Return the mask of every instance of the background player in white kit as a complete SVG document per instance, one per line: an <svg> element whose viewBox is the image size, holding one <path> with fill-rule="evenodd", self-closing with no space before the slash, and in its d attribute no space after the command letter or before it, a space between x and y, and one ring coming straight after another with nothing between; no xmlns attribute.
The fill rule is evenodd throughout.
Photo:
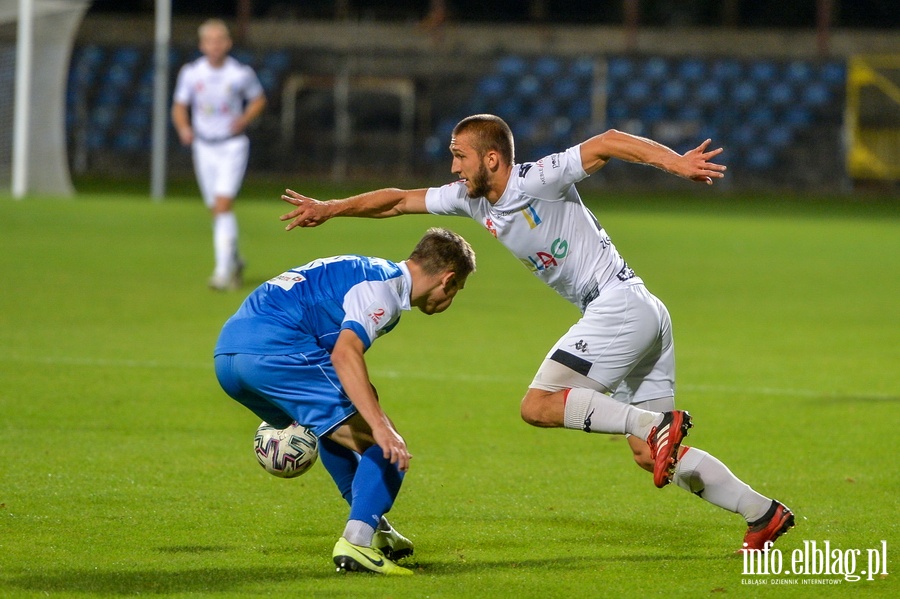
<svg viewBox="0 0 900 599"><path fill-rule="evenodd" d="M600 169L612 158L651 165L681 177L710 184L724 176L725 167L711 162L722 150L707 150L710 140L682 155L653 141L612 130L593 137L574 147L531 163L515 164L513 135L505 122L492 114L467 117L455 127L451 141L452 170L461 180L438 188L409 190L383 189L340 200L321 202L289 190L281 198L297 207L280 218L291 221L287 228L316 226L335 216L385 217L422 213L468 216L480 222L542 280L581 310L583 316L548 352L521 404L521 415L526 422L539 427L562 427L596 433L627 434L636 464L653 473L657 488L672 483L722 508L741 514L749 524L741 548L760 549L794 526L794 514L782 503L763 496L736 477L723 463L703 450L680 445L691 424L688 413L674 409L674 350L669 312L620 256L604 229L582 202L574 184Z"/></svg>
<svg viewBox="0 0 900 599"><path fill-rule="evenodd" d="M242 64L228 54L233 45L226 24L218 19L209 19L199 27L199 47L203 56L183 66L178 75L172 106L172 120L182 144L192 146L194 169L205 203L212 213L215 268L208 285L215 290L232 290L241 287L243 264L238 252L238 228L233 203L243 181L249 154L249 139L244 133L247 126L260 115L266 104L263 88L251 67Z"/></svg>

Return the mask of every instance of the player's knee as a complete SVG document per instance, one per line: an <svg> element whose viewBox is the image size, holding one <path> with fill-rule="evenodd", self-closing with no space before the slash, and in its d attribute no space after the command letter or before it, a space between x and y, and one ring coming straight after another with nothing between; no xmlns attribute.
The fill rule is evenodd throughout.
<svg viewBox="0 0 900 599"><path fill-rule="evenodd" d="M520 408L520 415L525 422L533 426L540 427L554 427L559 426L559 418L555 411L551 400L552 396L548 393L538 393L534 390L530 390L523 399Z"/></svg>

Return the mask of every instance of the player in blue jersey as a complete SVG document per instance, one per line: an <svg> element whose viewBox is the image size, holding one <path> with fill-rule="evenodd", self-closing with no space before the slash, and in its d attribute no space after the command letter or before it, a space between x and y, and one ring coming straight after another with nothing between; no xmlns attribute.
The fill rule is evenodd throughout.
<svg viewBox="0 0 900 599"><path fill-rule="evenodd" d="M275 428L284 428L295 421L311 429L319 439L320 458L350 506L349 520L332 553L337 569L407 576L413 572L392 561L413 553L411 542L391 528L384 516L392 507L412 457L404 440L381 407L367 371L364 353L378 337L394 329L402 313L414 307L428 315L445 311L476 267L473 248L460 236L446 229L432 228L423 236L407 260L395 263L384 259L349 255L319 259L276 276L253 291L224 326L214 352L217 378L225 392Z"/></svg>
<svg viewBox="0 0 900 599"><path fill-rule="evenodd" d="M621 256L604 228L582 202L575 185L614 159L650 165L682 178L710 184L724 176L725 166L714 162L723 149L709 149L710 139L682 155L654 141L610 129L564 151L531 162L515 163L513 135L505 121L493 115L473 115L457 123L450 141L451 169L459 181L430 189L382 189L344 199L321 202L289 190L281 198L297 207L281 219L291 221L287 228L317 226L338 215L377 218L422 213L470 217L480 223L521 261L531 272L577 308L582 315L547 353L522 401L520 414L527 423L541 427L561 427L593 433L626 434L636 464L652 473L657 488L673 483L717 506L742 515L748 524L741 549L761 549L794 525L794 514L783 504L761 494L735 476L721 461L699 448L680 444L692 425L689 413L675 409L675 365L671 318L664 304L646 288L643 281Z"/></svg>

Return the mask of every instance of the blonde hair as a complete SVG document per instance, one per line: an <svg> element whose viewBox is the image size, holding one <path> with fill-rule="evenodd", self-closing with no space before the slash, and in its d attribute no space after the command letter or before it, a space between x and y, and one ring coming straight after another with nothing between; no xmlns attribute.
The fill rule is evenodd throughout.
<svg viewBox="0 0 900 599"><path fill-rule="evenodd" d="M203 22L198 28L198 35L202 38L206 31L215 28L220 29L225 32L226 36L230 38L230 32L228 27L224 20L217 18L210 18Z"/></svg>

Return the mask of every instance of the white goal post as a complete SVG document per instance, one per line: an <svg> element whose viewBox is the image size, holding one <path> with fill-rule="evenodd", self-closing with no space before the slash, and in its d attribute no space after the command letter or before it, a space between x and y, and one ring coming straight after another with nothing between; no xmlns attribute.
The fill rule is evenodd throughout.
<svg viewBox="0 0 900 599"><path fill-rule="evenodd" d="M0 136L0 141L5 147L0 152L0 169L11 169L12 197L21 198L28 194L70 196L74 192L68 167L65 122L65 97L70 58L75 36L91 0L0 0L0 26L8 30L15 24L15 44L8 43L6 35L0 41L0 51L14 55L15 82L14 91L9 89L0 90L0 109L11 113L12 137ZM6 173L0 173L0 181L5 179Z"/></svg>

